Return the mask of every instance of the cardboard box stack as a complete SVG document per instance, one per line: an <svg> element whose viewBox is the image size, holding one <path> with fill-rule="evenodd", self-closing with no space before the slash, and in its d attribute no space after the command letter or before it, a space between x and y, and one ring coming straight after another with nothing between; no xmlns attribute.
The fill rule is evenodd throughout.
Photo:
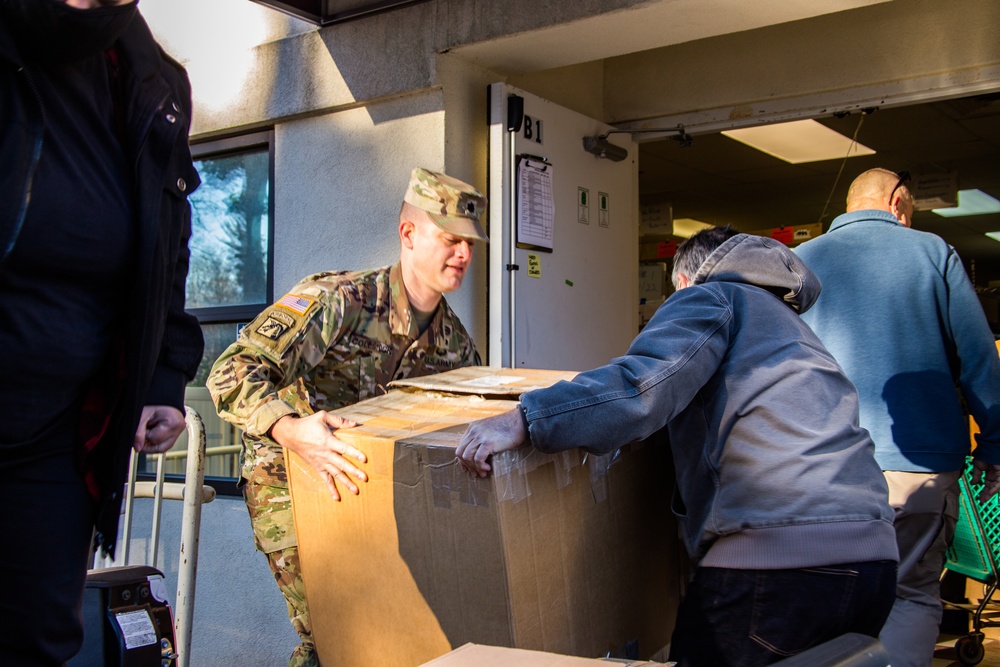
<svg viewBox="0 0 1000 667"><path fill-rule="evenodd" d="M317 473L291 452L288 461L301 563L317 648L323 664L329 667L363 665L414 667L470 642L587 657L624 654L627 645L637 645L640 657L655 656L670 640L685 563L669 506L673 477L667 447L649 443L628 446L608 465L612 457L587 456L575 449L552 457L527 448L496 457L494 474L486 478L470 478L456 463L454 451L469 422L515 408L518 393L570 378L574 373L477 367L415 380L382 396L336 411L362 424L337 435L366 453L368 480L357 495L335 502Z"/></svg>

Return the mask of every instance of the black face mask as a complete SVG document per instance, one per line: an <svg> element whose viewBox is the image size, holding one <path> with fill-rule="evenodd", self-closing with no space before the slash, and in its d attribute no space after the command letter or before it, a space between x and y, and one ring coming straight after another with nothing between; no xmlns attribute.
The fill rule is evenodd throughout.
<svg viewBox="0 0 1000 667"><path fill-rule="evenodd" d="M47 62L70 62L97 54L111 47L137 13L136 3L83 10L70 7L62 0L0 0L0 16L7 23L25 58Z"/></svg>

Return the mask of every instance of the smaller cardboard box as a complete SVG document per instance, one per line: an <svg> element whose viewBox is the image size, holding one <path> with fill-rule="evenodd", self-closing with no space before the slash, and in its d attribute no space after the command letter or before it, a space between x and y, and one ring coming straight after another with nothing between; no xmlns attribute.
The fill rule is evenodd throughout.
<svg viewBox="0 0 1000 667"><path fill-rule="evenodd" d="M617 659L611 660L582 658L528 650L479 645L468 643L445 655L426 663L420 667L605 667L671 667L677 663L668 663Z"/></svg>
<svg viewBox="0 0 1000 667"><path fill-rule="evenodd" d="M578 373L574 371L544 370L523 368L515 369L480 366L457 369L439 374L393 381L388 385L392 388L411 387L425 390L445 392L464 395L473 395L488 399L501 399L516 400L523 393L550 386L561 380L572 380Z"/></svg>
<svg viewBox="0 0 1000 667"><path fill-rule="evenodd" d="M747 233L771 238L791 247L815 238L822 234L822 223L809 223L811 224L796 225L760 230L751 231Z"/></svg>
<svg viewBox="0 0 1000 667"><path fill-rule="evenodd" d="M661 241L652 241L639 243L639 260L643 262L670 259L676 255L678 245L678 241L674 240L665 240Z"/></svg>
<svg viewBox="0 0 1000 667"><path fill-rule="evenodd" d="M666 297L660 297L660 300L643 303L639 306L639 314L640 328L645 326L650 321L662 304L666 301Z"/></svg>
<svg viewBox="0 0 1000 667"><path fill-rule="evenodd" d="M302 571L316 646L323 666L413 667L468 643L530 649L590 657L613 654L634 643L643 657L651 657L669 642L679 598L681 550L669 504L673 476L667 446L631 445L616 457L585 456L575 449L552 457L526 447L494 458L494 475L472 478L458 467L454 451L469 422L516 408L509 398L530 387L546 386L575 374L479 367L411 381L383 395L334 412L361 424L336 435L366 453L369 482L360 484L360 494L335 502L318 474L291 451L287 458ZM445 393L432 387L479 391L489 395Z"/></svg>

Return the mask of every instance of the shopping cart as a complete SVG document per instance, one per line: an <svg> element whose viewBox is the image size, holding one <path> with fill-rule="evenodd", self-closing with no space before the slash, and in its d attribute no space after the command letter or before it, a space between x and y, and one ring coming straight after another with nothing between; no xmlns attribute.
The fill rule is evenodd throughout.
<svg viewBox="0 0 1000 667"><path fill-rule="evenodd" d="M1000 627L1000 621L992 620L1000 611L991 599L998 586L997 556L1000 549L1000 500L995 495L982 504L977 500L983 485L972 483L973 471L972 457L967 457L964 473L959 480L959 517L953 542L947 553L946 568L984 585L983 595L978 605L944 601L946 607L962 609L972 614L972 632L958 639L955 645L956 658L963 665L975 665L983 661L984 653L982 627Z"/></svg>

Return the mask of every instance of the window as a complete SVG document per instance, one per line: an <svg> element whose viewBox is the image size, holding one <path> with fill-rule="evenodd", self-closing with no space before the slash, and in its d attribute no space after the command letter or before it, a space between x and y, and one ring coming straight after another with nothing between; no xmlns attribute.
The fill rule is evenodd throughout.
<svg viewBox="0 0 1000 667"><path fill-rule="evenodd" d="M190 245L191 263L187 286L187 305L189 310L211 320L230 319L235 315L256 314L270 299L270 183L271 161L269 144L221 154L196 154L196 166L202 178L202 186L190 196L193 221L193 231Z"/></svg>
<svg viewBox="0 0 1000 667"><path fill-rule="evenodd" d="M273 132L265 132L193 145L192 152L203 183L189 198L192 210L191 258L187 286L187 310L199 318L205 338L205 352L195 379L188 385L185 402L203 417L207 440L206 477L219 493L236 493L235 484L239 474L240 431L217 416L205 383L213 363L236 338L239 328L254 317L273 301L273 242ZM183 475L186 463L187 437L184 433L167 456L166 475ZM138 468L143 475L155 472L155 464L151 460Z"/></svg>

